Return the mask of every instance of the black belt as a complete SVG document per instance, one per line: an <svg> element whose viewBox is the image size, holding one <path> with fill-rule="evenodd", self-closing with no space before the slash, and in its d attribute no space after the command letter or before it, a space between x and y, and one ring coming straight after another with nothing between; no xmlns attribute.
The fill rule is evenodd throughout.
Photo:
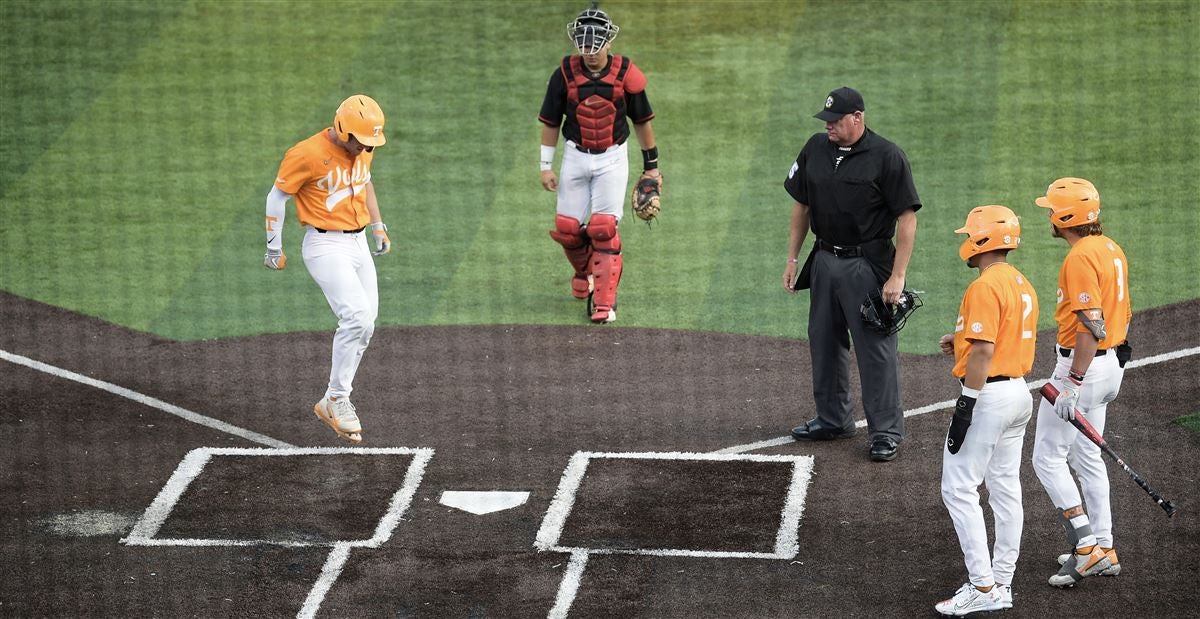
<svg viewBox="0 0 1200 619"><path fill-rule="evenodd" d="M863 255L861 246L844 246L834 245L818 239L816 245L818 249L834 254L837 258L860 257Z"/></svg>
<svg viewBox="0 0 1200 619"><path fill-rule="evenodd" d="M998 375L989 377L984 381L987 383L993 383L1006 381L1014 379L1016 377L1002 376ZM960 383L965 384L965 379L960 379Z"/></svg>
<svg viewBox="0 0 1200 619"><path fill-rule="evenodd" d="M596 155L597 154L602 154L606 152L612 147L601 149L586 148L576 143L574 146L577 150L584 153ZM614 146L618 146L620 144L614 144Z"/></svg>
<svg viewBox="0 0 1200 619"><path fill-rule="evenodd" d="M361 232L365 229L365 226L358 229L352 230L327 230L319 228L314 226L313 229L320 233L334 232L338 232L346 234L353 234Z"/></svg>
<svg viewBox="0 0 1200 619"><path fill-rule="evenodd" d="M1073 350L1061 347L1058 347L1060 355L1065 358L1070 356ZM1097 357L1104 356L1108 352L1107 349L1098 349L1094 356Z"/></svg>

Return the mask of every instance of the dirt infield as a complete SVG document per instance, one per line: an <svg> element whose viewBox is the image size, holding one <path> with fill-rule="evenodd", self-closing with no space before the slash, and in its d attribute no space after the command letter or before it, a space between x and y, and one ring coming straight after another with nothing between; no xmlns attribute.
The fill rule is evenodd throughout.
<svg viewBox="0 0 1200 619"><path fill-rule="evenodd" d="M589 452L709 452L779 437L812 415L807 348L796 341L722 334L583 326L388 328L378 330L360 371L354 398L364 425L365 447L432 448L435 452L403 517L382 545L352 548L340 572L328 579L329 545L135 546L121 543L192 449L262 446L221 429L196 424L142 402L46 372L57 367L298 447L345 447L310 411L325 385L331 332L199 342L171 342L0 292L0 351L47 365L36 368L0 359L0 617L294 617L325 578L317 617L547 617L572 564L568 553L536 550L533 545L572 453ZM941 451L949 410L909 418L900 457L886 465L868 461L866 437L831 443L788 443L754 452L814 457L799 529L799 551L793 559L597 554L588 558L570 607L569 617L932 617L932 606L966 580L961 554L939 493ZM1121 395L1110 407L1107 437L1116 450L1181 509L1171 521L1116 466L1109 466L1122 574L1062 591L1046 586L1064 537L1030 465L1033 429L1027 432L1022 478L1026 520L1011 617L1172 617L1200 613L1200 525L1196 524L1200 438L1170 420L1200 410L1200 354L1128 370ZM367 535L411 458L370 461L286 455L265 464L253 458L214 460L194 479L160 530L163 538L251 537L305 542ZM775 466L737 465L718 475L668 461L591 469L564 535L598 544L697 545L760 551L787 482ZM1196 325L1200 301L1138 313L1130 338L1137 359L1200 346L1200 335L1179 325ZM902 357L904 407L913 409L956 397L945 357ZM512 509L477 516L438 503L446 490L526 490L529 501ZM1049 334L1041 333L1035 379L1050 374ZM635 489L658 479L656 502L638 501Z"/></svg>

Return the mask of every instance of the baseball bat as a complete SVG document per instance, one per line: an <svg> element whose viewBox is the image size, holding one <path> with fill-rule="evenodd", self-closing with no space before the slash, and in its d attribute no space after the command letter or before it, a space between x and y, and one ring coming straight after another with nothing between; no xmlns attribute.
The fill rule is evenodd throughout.
<svg viewBox="0 0 1200 619"><path fill-rule="evenodd" d="M1086 437L1100 448L1102 452L1118 464L1166 513L1168 517L1174 517L1176 510L1175 505L1156 491L1112 449L1081 412L1076 409L1074 418L1069 421L1074 426ZM1053 405L1059 394L1059 390L1050 383L1045 383L1038 392Z"/></svg>

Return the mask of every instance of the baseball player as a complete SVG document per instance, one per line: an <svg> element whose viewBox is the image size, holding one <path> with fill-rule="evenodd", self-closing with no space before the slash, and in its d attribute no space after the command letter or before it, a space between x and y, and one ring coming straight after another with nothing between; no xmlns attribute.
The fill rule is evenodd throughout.
<svg viewBox="0 0 1200 619"><path fill-rule="evenodd" d="M1099 448L1068 423L1077 412L1084 415L1102 436L1105 426L1107 404L1115 399L1120 388L1129 349L1126 340L1131 314L1127 258L1119 245L1104 234L1099 217L1100 199L1096 188L1087 180L1067 177L1054 181L1035 204L1049 210L1053 237L1064 239L1070 247L1059 273L1055 317L1057 324L1056 367L1050 380L1060 393L1054 406L1043 398L1038 410L1033 458L1034 470L1058 510L1073 551L1059 557L1062 568L1048 580L1052 586L1069 587L1091 574L1116 575L1121 569L1114 547L1108 476ZM1083 500L1070 472L1075 471L1083 492Z"/></svg>
<svg viewBox="0 0 1200 619"><path fill-rule="evenodd" d="M326 393L314 407L314 413L344 439L357 443L362 441L362 427L350 398L353 380L373 333L379 306L376 273L372 257L389 253L391 245L386 226L382 221L370 171L374 148L384 145L384 115L377 102L365 95L354 95L346 99L336 111L333 124L287 150L266 201L266 227L267 249L263 264L272 270L283 270L287 262L282 247L282 230L287 199L295 197L298 220L305 230L301 253L307 270L323 292L339 323L333 340L330 376ZM370 251L364 232L369 225L376 250Z"/></svg>
<svg viewBox="0 0 1200 619"><path fill-rule="evenodd" d="M555 228L549 235L562 246L573 271L570 290L575 298L589 299L588 312L593 323L615 322L617 289L622 273L621 241L618 232L628 177L627 142L630 119L642 150L644 177L656 179L661 190L661 174L658 168L658 153L651 124L654 113L646 95L646 77L629 58L608 53L619 30L608 14L592 5L568 24L568 34L580 54L565 57L551 76L539 116L542 126L540 155L541 185L548 191L557 191ZM551 170L560 126L566 145L560 170L561 179Z"/></svg>
<svg viewBox="0 0 1200 619"><path fill-rule="evenodd" d="M1007 261L1007 254L1020 246L1020 226L1017 217L1007 206L991 205L974 208L956 233L967 234L958 255L980 273L965 291L953 334L944 335L939 342L942 351L956 358L952 372L963 384L943 452L941 493L953 521L970 579L951 598L934 605L939 614L955 616L1012 607L1012 585L1024 521L1019 473L1024 433L1032 414L1032 398L1023 377L1031 369L1034 357L1038 306L1035 291L1025 276ZM987 534L978 487L986 482L995 523L995 546L989 557Z"/></svg>

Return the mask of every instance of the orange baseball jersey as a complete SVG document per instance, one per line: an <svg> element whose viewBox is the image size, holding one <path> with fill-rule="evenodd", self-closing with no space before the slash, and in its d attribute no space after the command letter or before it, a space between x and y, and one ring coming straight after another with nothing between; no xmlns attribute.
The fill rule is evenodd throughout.
<svg viewBox="0 0 1200 619"><path fill-rule="evenodd" d="M986 268L968 287L961 304L955 328L954 341L955 365L952 374L961 379L965 377L967 360L972 340L992 342L995 346L988 372L989 376L1022 377L1030 371L1034 360L1038 314L1038 301L1033 287L1018 269L1007 263L996 263Z"/></svg>
<svg viewBox="0 0 1200 619"><path fill-rule="evenodd" d="M328 128L292 146L286 153L278 171L275 187L295 197L299 222L326 230L354 230L363 228L371 221L366 206L366 186L371 180L370 168L373 157L373 152L362 151L357 157L352 157L342 148L328 138Z"/></svg>
<svg viewBox="0 0 1200 619"><path fill-rule="evenodd" d="M1105 235L1081 237L1069 251L1060 270L1055 318L1059 328L1056 342L1064 348L1075 348L1077 333L1087 331L1075 312L1098 308L1102 310L1106 337L1099 341L1099 349L1106 350L1125 342L1131 318L1131 306L1128 282L1128 262L1122 248Z"/></svg>

